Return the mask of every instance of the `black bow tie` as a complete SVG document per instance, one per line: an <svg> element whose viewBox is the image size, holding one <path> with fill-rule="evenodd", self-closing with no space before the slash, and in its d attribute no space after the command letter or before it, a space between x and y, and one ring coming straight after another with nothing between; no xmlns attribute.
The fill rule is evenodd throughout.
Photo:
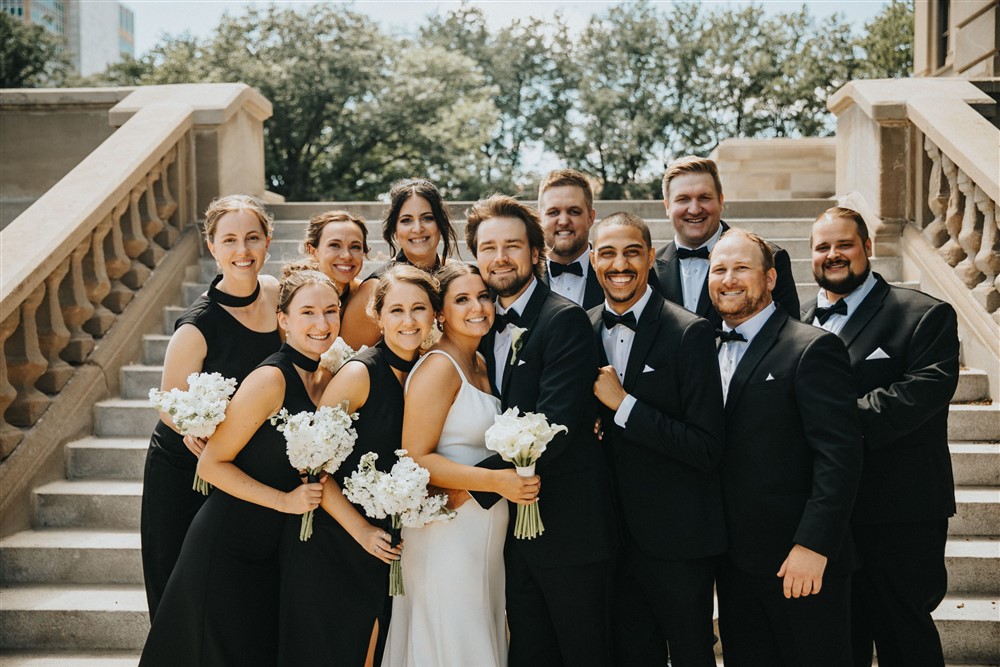
<svg viewBox="0 0 1000 667"><path fill-rule="evenodd" d="M718 328L715 332L716 337L720 340L721 343L734 342L747 342L745 337L735 329L727 331Z"/></svg>
<svg viewBox="0 0 1000 667"><path fill-rule="evenodd" d="M637 321L633 312L630 311L620 316L613 312L606 309L602 311L602 317L604 325L608 330L617 325L621 325L635 331L637 326Z"/></svg>
<svg viewBox="0 0 1000 667"><path fill-rule="evenodd" d="M686 249L688 248L677 247L676 252L679 259L685 259L698 258L708 260L709 258L709 250L706 245L694 250Z"/></svg>
<svg viewBox="0 0 1000 667"><path fill-rule="evenodd" d="M829 307L817 307L815 310L814 315L821 325L826 323L830 316L834 314L838 314L846 316L848 313L848 308L845 299L841 299Z"/></svg>
<svg viewBox="0 0 1000 667"><path fill-rule="evenodd" d="M507 326L509 324L517 326L519 319L519 313L515 310L511 309L504 314L496 316L494 323L494 328L497 333L502 332Z"/></svg>
<svg viewBox="0 0 1000 667"><path fill-rule="evenodd" d="M552 277L557 277L565 273L569 273L581 277L583 276L583 270L582 266L579 262L575 262L568 264L561 264L554 261L549 261L549 271Z"/></svg>

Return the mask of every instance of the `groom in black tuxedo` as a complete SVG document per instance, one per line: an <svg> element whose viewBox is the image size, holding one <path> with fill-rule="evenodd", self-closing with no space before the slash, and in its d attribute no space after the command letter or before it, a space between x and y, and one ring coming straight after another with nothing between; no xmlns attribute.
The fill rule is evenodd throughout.
<svg viewBox="0 0 1000 667"><path fill-rule="evenodd" d="M727 667L843 667L850 664L850 575L856 563L848 525L861 472L862 445L854 382L846 349L836 336L802 323L775 309L770 295L775 283L773 259L766 241L734 227L719 241L712 250L709 286L712 302L723 318L718 356L725 405L726 443L720 470L729 543L728 556L720 567L718 587L722 649Z"/></svg>
<svg viewBox="0 0 1000 667"><path fill-rule="evenodd" d="M950 403L958 382L959 348L956 311L950 305L917 291L891 286L870 268L871 243L864 219L854 210L836 207L821 214L811 229L813 272L820 289L816 299L806 305L802 320L837 334L846 344L857 385L858 406L865 447L864 466L851 526L861 565L853 577L852 618L855 667L871 666L873 643L881 666L945 665L940 639L931 615L947 593L945 550L949 519L956 510L947 423Z"/></svg>
<svg viewBox="0 0 1000 667"><path fill-rule="evenodd" d="M535 467L542 483L538 506L545 529L543 535L531 540L513 538L515 506L511 504L511 520L505 547L507 612L510 635L509 666L520 667L611 665L608 604L609 563L616 537L608 472L593 429L596 402L591 392L597 365L597 352L587 314L579 306L551 292L541 280L545 259L544 235L537 212L509 196L495 195L474 205L467 214L466 240L487 285L497 294L495 328L480 343L495 394L501 398L502 407L544 414L550 422L569 428L551 441ZM490 467L506 465L496 456L481 463ZM484 504L483 494L473 493L478 503Z"/></svg>
<svg viewBox="0 0 1000 667"><path fill-rule="evenodd" d="M668 302L648 286L649 269L655 260L648 227L642 219L629 213L615 213L599 222L593 229L592 263L605 295L605 303L589 311L602 367L593 390L603 406L601 417L604 446L610 453L624 541L614 579L612 600L615 665L667 665L668 656L673 667L714 667L713 598L717 557L727 548L718 466L723 454L724 436L722 396L713 328L706 320Z"/></svg>

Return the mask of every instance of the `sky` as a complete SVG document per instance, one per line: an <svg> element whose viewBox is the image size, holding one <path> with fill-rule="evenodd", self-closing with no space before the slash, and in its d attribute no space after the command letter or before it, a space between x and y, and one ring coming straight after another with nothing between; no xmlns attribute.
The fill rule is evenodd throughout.
<svg viewBox="0 0 1000 667"><path fill-rule="evenodd" d="M163 34L176 35L187 31L198 37L209 36L225 12L240 13L247 4L268 5L241 0L126 0L122 3L134 11L135 19L135 55L140 57L157 43ZM490 0L470 2L483 8L489 17L499 25L505 25L516 17L529 15L545 18L561 12L571 29L581 30L591 15L618 3L604 0ZM387 31L410 34L430 15L443 14L460 5L458 0L356 0L348 5L356 11L366 13L381 24ZM859 29L876 14L887 0L803 0L797 1L765 0L757 3L774 13L794 11L806 3L814 16L820 17L840 12ZM742 6L750 3L739 0L702 0L702 4L709 6ZM298 6L313 4L308 2L277 2ZM654 4L669 4L669 0L654 0Z"/></svg>

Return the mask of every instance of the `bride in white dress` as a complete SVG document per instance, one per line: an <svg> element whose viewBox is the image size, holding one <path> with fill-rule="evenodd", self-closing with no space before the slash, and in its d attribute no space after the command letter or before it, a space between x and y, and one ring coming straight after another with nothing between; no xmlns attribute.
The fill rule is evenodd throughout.
<svg viewBox="0 0 1000 667"><path fill-rule="evenodd" d="M538 477L521 478L512 470L487 470L474 465L492 453L484 445L484 434L500 411L500 401L491 394L484 360L476 351L480 340L493 324L494 306L476 267L457 262L439 272L443 304L438 315L444 333L440 341L417 363L407 380L402 444L416 461L430 471L432 485L448 489L458 516L448 522L435 522L420 528L404 528L402 566L405 595L394 598L382 667L504 667L507 661L503 550L508 520L508 503L495 503L489 511L480 507L467 491L493 491L512 501L526 504L536 500L540 483Z"/></svg>

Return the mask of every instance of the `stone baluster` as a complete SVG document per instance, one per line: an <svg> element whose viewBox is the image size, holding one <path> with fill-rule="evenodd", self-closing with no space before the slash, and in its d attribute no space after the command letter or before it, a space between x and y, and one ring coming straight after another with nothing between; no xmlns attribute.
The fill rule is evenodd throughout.
<svg viewBox="0 0 1000 667"><path fill-rule="evenodd" d="M83 260L91 248L91 241L89 237L74 249L70 257L70 271L60 287L59 301L61 305L63 319L70 333L68 345L62 350L62 358L73 364L82 364L89 355L94 346L93 338L83 329L83 325L94 315L95 310L87 296L84 274Z"/></svg>
<svg viewBox="0 0 1000 667"><path fill-rule="evenodd" d="M155 189L156 182L160 179L161 173L159 163L147 175L145 181L145 190L142 197L145 203L145 213L142 224L142 230L148 241L147 248L139 258L143 263L152 268L159 264L165 253L163 247L155 241L156 236L164 230L165 226L157 211Z"/></svg>
<svg viewBox="0 0 1000 667"><path fill-rule="evenodd" d="M156 200L158 216L165 224L164 230L157 235L156 240L160 245L166 248L172 247L179 236L182 224L179 219L173 219L178 209L178 205L170 190L170 181L175 170L174 165L180 148L176 144L162 159L160 165L162 176L159 181L160 189L160 195Z"/></svg>
<svg viewBox="0 0 1000 667"><path fill-rule="evenodd" d="M114 313L122 313L128 303L132 300L134 293L121 280L130 269L132 261L126 253L124 246L121 224L121 218L129 206L129 198L125 197L115 206L110 215L111 224L109 231L104 240L104 256L106 272L111 284L109 293L101 303Z"/></svg>
<svg viewBox="0 0 1000 667"><path fill-rule="evenodd" d="M965 253L958 241L958 236L962 228L962 224L964 203L962 194L958 185L958 168L944 153L941 156L942 168L947 179L949 190L948 204L945 215L944 224L948 236L944 243L939 247L939 253L953 268L965 257Z"/></svg>
<svg viewBox="0 0 1000 667"><path fill-rule="evenodd" d="M48 394L58 393L74 373L74 369L60 357L60 353L70 341L70 333L64 323L60 300L60 285L70 269L70 257L67 257L45 280L45 297L37 317L39 347L47 362L47 369L35 384L37 388Z"/></svg>
<svg viewBox="0 0 1000 667"><path fill-rule="evenodd" d="M979 212L975 202L975 194L976 186L966 173L960 170L958 174L958 184L963 196L964 206L961 226L957 239L965 255L964 259L955 266L956 273L967 287L971 289L981 282L984 277L975 264L975 257L979 252L982 240L982 222L979 217Z"/></svg>
<svg viewBox="0 0 1000 667"><path fill-rule="evenodd" d="M931 168L927 186L927 203L929 208L934 215L934 219L924 227L923 236L934 248L939 248L948 240L948 233L944 223L949 199L949 191L947 180L943 174L940 151L930 139L925 137L924 147L931 161Z"/></svg>
<svg viewBox="0 0 1000 667"><path fill-rule="evenodd" d="M4 352L0 357L0 458L6 459L14 450L23 437L23 432L7 421L5 414L8 407L13 403L17 396L17 390L8 379L8 360L6 352L6 343L17 329L20 319L20 308L15 308L11 314L0 325L0 351Z"/></svg>
<svg viewBox="0 0 1000 667"><path fill-rule="evenodd" d="M141 183L131 191L129 198L129 213L122 217L122 227L125 252L131 260L130 268L121 281L133 291L140 289L150 275L150 268L138 259L147 248L149 242L142 231L142 224L138 203L145 189L145 183Z"/></svg>
<svg viewBox="0 0 1000 667"><path fill-rule="evenodd" d="M84 281L87 297L94 307L94 314L83 326L84 330L96 338L102 337L114 323L116 315L103 305L103 301L110 294L111 286L106 270L106 265L104 253L104 240L110 231L113 221L110 215L102 220L94 229L90 252L85 258L84 265Z"/></svg>
<svg viewBox="0 0 1000 667"><path fill-rule="evenodd" d="M46 283L37 286L20 306L21 316L20 324L6 342L4 351L7 358L7 378L16 391L16 396L12 403L6 408L5 415L6 420L15 425L25 427L33 425L48 407L52 400L36 388L35 383L47 369L47 362L40 349L36 313L45 293Z"/></svg>
<svg viewBox="0 0 1000 667"><path fill-rule="evenodd" d="M997 204L977 185L974 194L975 205L983 215L981 244L979 251L975 256L975 265L985 277L973 290L973 295L989 314L1000 310L1000 294L998 290L1000 279L1000 219L998 215Z"/></svg>

